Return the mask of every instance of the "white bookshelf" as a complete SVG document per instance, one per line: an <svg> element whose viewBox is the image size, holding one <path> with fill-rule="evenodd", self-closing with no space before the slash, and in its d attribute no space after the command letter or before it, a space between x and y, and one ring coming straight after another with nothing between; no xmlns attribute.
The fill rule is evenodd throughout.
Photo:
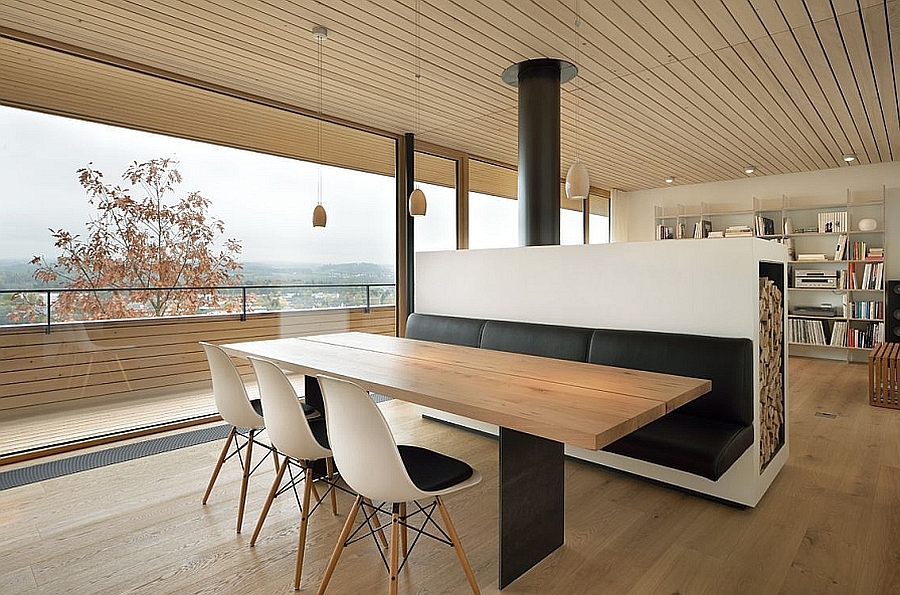
<svg viewBox="0 0 900 595"><path fill-rule="evenodd" d="M654 208L656 227L690 223L693 214L712 223L713 232L735 225L750 225L757 237L786 244L789 248L788 333L791 354L851 361L865 361L872 343L877 342L884 332L885 291L887 275L885 260L888 256L885 250L880 260L868 254L874 249L884 250L886 244L885 188L866 192L846 190L843 197L783 196L772 198L754 198L750 210L743 205L718 204L712 209L705 203L696 206L680 205L668 210L660 206ZM839 276L835 287L797 287L796 277L798 272L811 276L821 272ZM820 216L843 213L846 224L832 227L830 231L819 228ZM865 287L861 286L867 270L873 271L880 266L880 281ZM757 228L757 218L769 218L775 228L769 233ZM829 316L811 313L804 309L830 307L835 315ZM843 235L847 239L844 253L835 259L836 246ZM875 229L861 230L858 223L865 219L875 220ZM801 255L823 255L819 260L800 260ZM853 246L864 247L863 253L851 254ZM821 335L811 331L819 326L822 331ZM799 326L811 332L797 331Z"/></svg>

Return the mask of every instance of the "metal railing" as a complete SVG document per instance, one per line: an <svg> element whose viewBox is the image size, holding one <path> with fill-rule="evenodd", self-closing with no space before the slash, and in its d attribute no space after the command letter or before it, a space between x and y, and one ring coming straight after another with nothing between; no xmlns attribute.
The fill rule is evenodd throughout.
<svg viewBox="0 0 900 595"><path fill-rule="evenodd" d="M44 299L45 332L50 335L53 324L63 324L77 320L53 320L54 295L69 293L107 293L130 292L143 293L189 291L193 292L204 291L214 291L216 296L221 296L220 292L240 292L240 321L246 321L248 313L248 291L252 298L254 291L295 289L300 290L319 290L365 288L365 304L341 304L337 306L324 306L324 308L333 307L355 307L364 306L366 313L370 312L372 307L372 289L384 287L392 290L393 302L379 305L396 305L396 287L394 283L338 283L331 284L248 285L202 286L138 287L68 288L12 289L0 289L0 295L41 295ZM281 308L259 311L266 312L293 310L314 310L320 308L314 306ZM139 315L126 318L130 319L147 318L166 318L172 315ZM225 309L220 311L206 312L204 314L225 314L234 312ZM8 324L0 319L0 327Z"/></svg>

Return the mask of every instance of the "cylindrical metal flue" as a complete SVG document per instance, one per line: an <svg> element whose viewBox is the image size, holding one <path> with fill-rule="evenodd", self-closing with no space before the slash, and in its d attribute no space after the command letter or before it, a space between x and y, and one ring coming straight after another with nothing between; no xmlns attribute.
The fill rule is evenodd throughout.
<svg viewBox="0 0 900 595"><path fill-rule="evenodd" d="M519 244L523 246L542 245L559 245L560 238L560 84L572 79L578 71L570 62L556 59L543 58L525 61L512 65L503 72L503 81L518 87L518 188Z"/></svg>

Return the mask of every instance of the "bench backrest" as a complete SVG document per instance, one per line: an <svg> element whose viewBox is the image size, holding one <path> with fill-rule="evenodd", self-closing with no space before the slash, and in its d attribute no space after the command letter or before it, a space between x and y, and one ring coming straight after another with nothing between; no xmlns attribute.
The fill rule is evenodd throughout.
<svg viewBox="0 0 900 595"><path fill-rule="evenodd" d="M408 316L405 337L415 339L473 347L479 347L485 320L447 316L418 314L413 313Z"/></svg>
<svg viewBox="0 0 900 595"><path fill-rule="evenodd" d="M625 330L598 329L594 331L587 360L591 363L710 379L712 383L712 391L680 407L679 412L750 426L753 421L753 377L752 340L745 338L727 338L671 333Z"/></svg>
<svg viewBox="0 0 900 595"><path fill-rule="evenodd" d="M480 345L483 348L553 358L585 362L592 333L591 329L518 322L509 322L489 320L485 322Z"/></svg>
<svg viewBox="0 0 900 595"><path fill-rule="evenodd" d="M533 355L709 379L712 383L712 391L679 408L682 413L744 425L751 425L753 421L753 377L752 340L745 338L727 338L647 331L596 329L516 322L475 319L414 313L408 317L406 337Z"/></svg>

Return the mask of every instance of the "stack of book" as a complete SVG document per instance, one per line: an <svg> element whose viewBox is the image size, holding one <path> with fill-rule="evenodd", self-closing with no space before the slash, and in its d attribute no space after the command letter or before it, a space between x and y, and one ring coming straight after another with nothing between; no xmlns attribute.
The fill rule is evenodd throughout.
<svg viewBox="0 0 900 595"><path fill-rule="evenodd" d="M848 325L847 321L836 321L833 327L829 345L839 347L847 347L848 331Z"/></svg>
<svg viewBox="0 0 900 595"><path fill-rule="evenodd" d="M703 238L707 238L712 230L712 226L711 221L707 220L701 220L696 222L694 226L693 237L698 239Z"/></svg>
<svg viewBox="0 0 900 595"><path fill-rule="evenodd" d="M884 264L883 262L873 262L864 264L863 278L859 288L865 290L884 290L884 276L883 272Z"/></svg>
<svg viewBox="0 0 900 595"><path fill-rule="evenodd" d="M750 226L744 225L738 225L732 226L726 228L724 232L724 237L728 237L753 236L753 230Z"/></svg>
<svg viewBox="0 0 900 595"><path fill-rule="evenodd" d="M877 343L884 341L884 322L875 322L866 324L864 328L850 328L849 335L848 347L863 348L871 348Z"/></svg>
<svg viewBox="0 0 900 595"><path fill-rule="evenodd" d="M797 255L796 261L822 261L826 260L826 255L823 253L801 253Z"/></svg>
<svg viewBox="0 0 900 595"><path fill-rule="evenodd" d="M866 260L883 260L884 254L883 248L873 248L868 248L868 252L866 256Z"/></svg>
<svg viewBox="0 0 900 595"><path fill-rule="evenodd" d="M789 327L789 342L814 345L827 345L828 341L826 339L824 321L820 320L804 319L791 319Z"/></svg>
<svg viewBox="0 0 900 595"><path fill-rule="evenodd" d="M838 239L836 247L834 256L834 260L836 261L844 259L846 251L847 240L848 238L846 234L841 234Z"/></svg>
<svg viewBox="0 0 900 595"><path fill-rule="evenodd" d="M860 260L864 259L867 253L867 247L865 242L861 241L853 241L848 246L847 254L846 256L848 260Z"/></svg>
<svg viewBox="0 0 900 595"><path fill-rule="evenodd" d="M755 216L755 220L756 236L766 236L775 235L775 229L774 220L770 218L761 216Z"/></svg>
<svg viewBox="0 0 900 595"><path fill-rule="evenodd" d="M884 301L854 301L852 305L852 316L857 319L874 320L883 320L884 316Z"/></svg>
<svg viewBox="0 0 900 595"><path fill-rule="evenodd" d="M848 216L845 210L840 212L828 212L818 213L818 233L840 233L848 231Z"/></svg>

